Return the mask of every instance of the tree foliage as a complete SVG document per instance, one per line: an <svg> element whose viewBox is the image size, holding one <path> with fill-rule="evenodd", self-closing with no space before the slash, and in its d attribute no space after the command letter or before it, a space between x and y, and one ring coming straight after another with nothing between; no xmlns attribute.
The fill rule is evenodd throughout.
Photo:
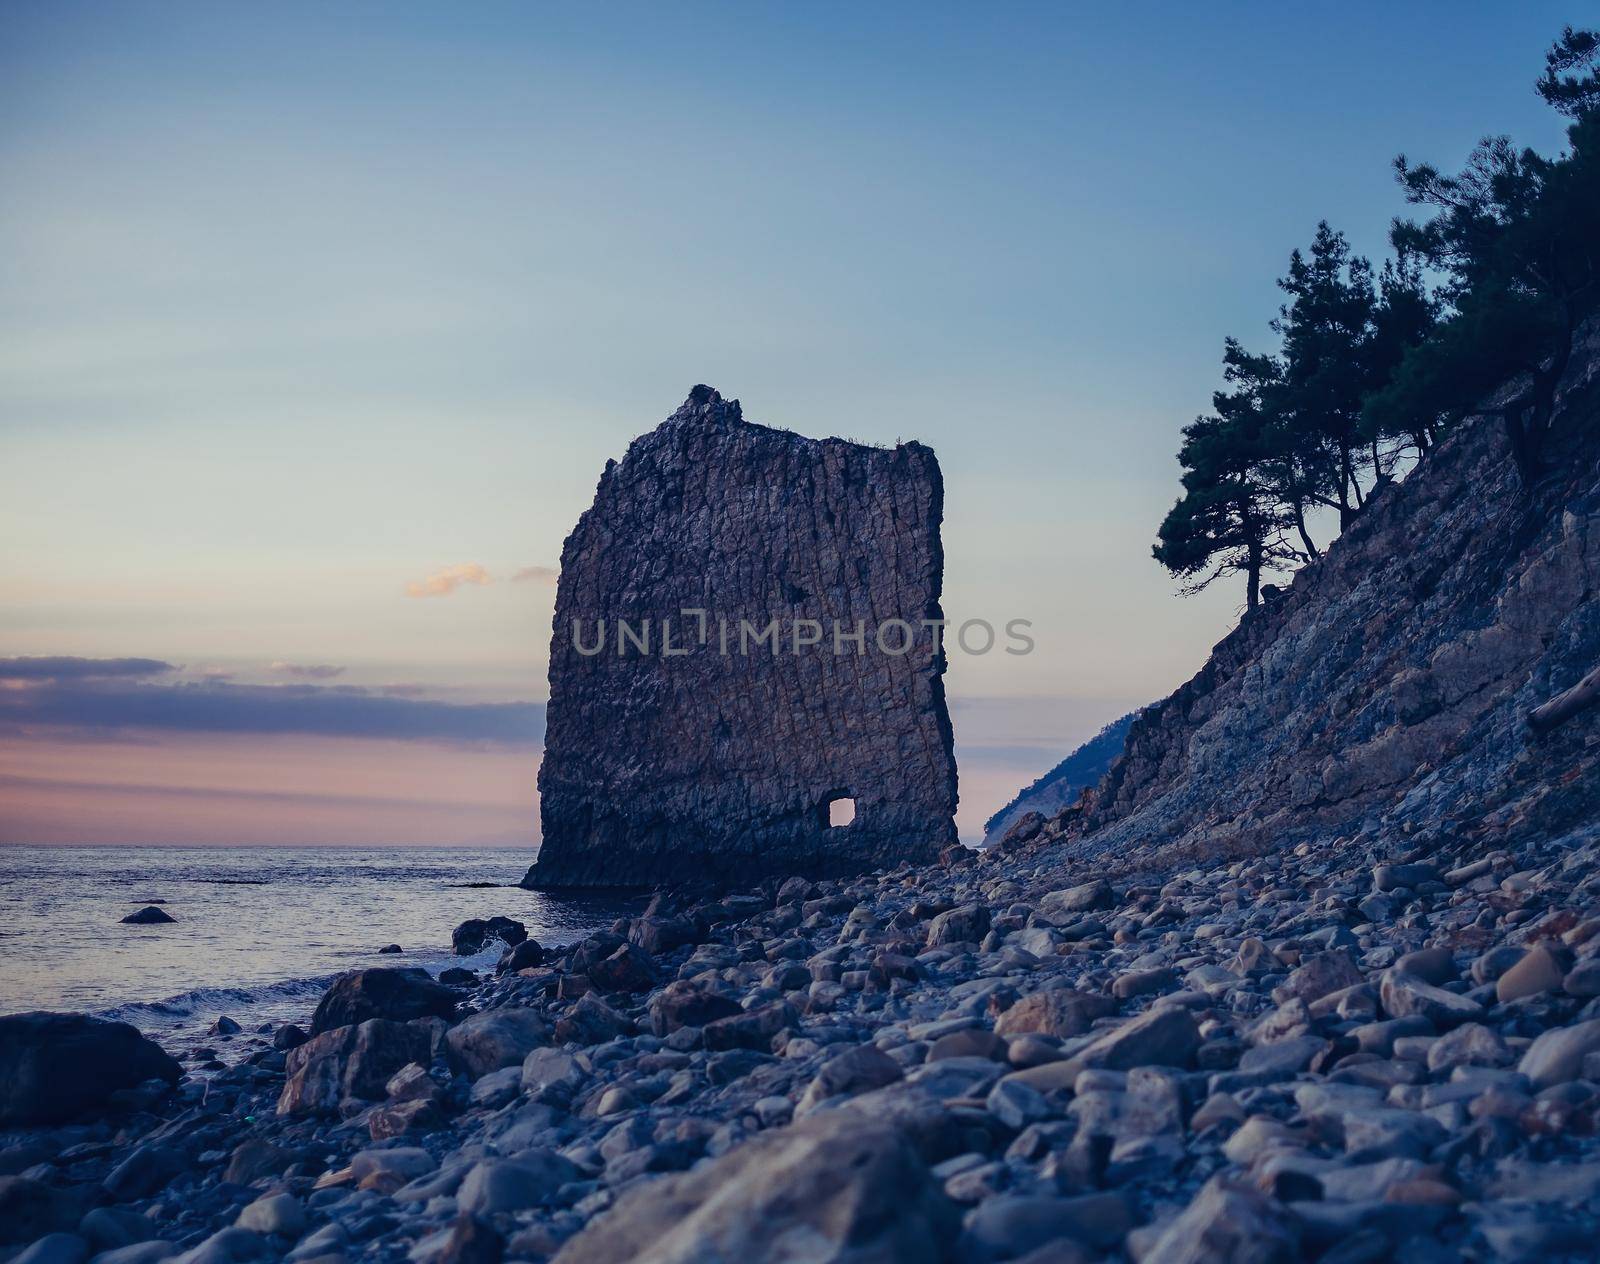
<svg viewBox="0 0 1600 1264"><path fill-rule="evenodd" d="M1160 527L1153 555L1193 592L1232 572L1245 574L1248 608L1259 603L1263 574L1316 560L1311 521L1318 509L1335 511L1342 531L1378 486L1394 478L1409 454L1421 457L1448 427L1470 413L1500 416L1525 488L1539 476L1559 384L1568 367L1577 330L1600 306L1600 34L1568 27L1550 50L1536 92L1571 122L1568 152L1549 159L1498 136L1484 139L1456 175L1399 157L1394 164L1406 201L1429 212L1425 220L1396 220L1390 235L1395 254L1377 271L1324 221L1306 251L1295 250L1279 283L1287 298L1271 326L1281 341L1277 351L1252 355L1234 338L1225 340L1223 374L1228 388L1213 395L1213 412L1183 428L1182 494Z"/></svg>

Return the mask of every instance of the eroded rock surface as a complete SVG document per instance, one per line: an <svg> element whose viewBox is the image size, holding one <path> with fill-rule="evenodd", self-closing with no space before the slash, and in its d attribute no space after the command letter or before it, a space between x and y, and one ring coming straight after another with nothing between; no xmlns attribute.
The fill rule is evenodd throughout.
<svg viewBox="0 0 1600 1264"><path fill-rule="evenodd" d="M1600 329L1579 347L1559 398L1550 468L1531 492L1521 487L1497 418L1470 419L1439 444L1408 479L1378 491L1348 530L1275 601L1248 615L1189 682L1133 720L1121 759L1095 788L1038 832L1044 840L1065 836L1090 857L1160 838L1196 859L1237 856L1341 830L1426 836L1465 832L1487 851L1520 834L1558 836L1600 813L1600 708L1590 706L1548 732L1529 724L1531 711L1577 684L1600 660Z"/></svg>
<svg viewBox="0 0 1600 1264"><path fill-rule="evenodd" d="M770 874L838 875L905 860L929 860L955 838L956 777L937 630L921 621L940 620L942 479L932 450L913 442L886 451L837 439L815 440L745 422L737 402L698 386L682 407L604 471L595 498L564 546L551 656L546 750L539 776L543 845L527 886L636 886L698 879L724 882ZM854 821L830 827L830 801L853 799ZM776 645L756 640L776 620ZM618 621L625 621L636 638L620 639Z"/></svg>

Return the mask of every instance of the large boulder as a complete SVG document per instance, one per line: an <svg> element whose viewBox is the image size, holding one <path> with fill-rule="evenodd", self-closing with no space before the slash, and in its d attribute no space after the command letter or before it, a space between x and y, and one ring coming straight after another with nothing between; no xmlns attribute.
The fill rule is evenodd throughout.
<svg viewBox="0 0 1600 1264"><path fill-rule="evenodd" d="M1004 1036L1036 1034L1066 1039L1079 1036L1089 1031L1095 1021L1116 1013L1116 1002L1104 995L1059 988L1051 988L1024 996L1004 1012L995 1024L995 1033Z"/></svg>
<svg viewBox="0 0 1600 1264"><path fill-rule="evenodd" d="M742 1008L736 999L719 993L697 981L679 980L668 984L650 997L647 1006L651 1030L658 1037L664 1037L684 1026L698 1027L742 1013Z"/></svg>
<svg viewBox="0 0 1600 1264"><path fill-rule="evenodd" d="M410 1063L429 1065L444 1043L445 1023L434 1018L403 1023L374 1019L324 1032L289 1052L286 1066L287 1078L276 1108L279 1115L311 1115L344 1113L385 1097L389 1079Z"/></svg>
<svg viewBox="0 0 1600 1264"><path fill-rule="evenodd" d="M528 938L526 927L523 923L504 916L496 916L486 919L469 919L458 925L452 932L452 948L456 955L470 956L479 953L491 942L499 941L513 947Z"/></svg>
<svg viewBox="0 0 1600 1264"><path fill-rule="evenodd" d="M633 1023L593 993L587 993L557 1022L554 1033L554 1042L592 1045L634 1033Z"/></svg>
<svg viewBox="0 0 1600 1264"><path fill-rule="evenodd" d="M102 1108L112 1093L155 1078L175 1085L182 1073L178 1063L130 1025L74 1014L32 1012L0 1017L0 1125L52 1124L69 1120Z"/></svg>
<svg viewBox="0 0 1600 1264"><path fill-rule="evenodd" d="M604 992L625 992L636 993L649 991L657 982L657 968L649 953L630 943L625 943L603 960L592 965L587 972L593 986Z"/></svg>
<svg viewBox="0 0 1600 1264"><path fill-rule="evenodd" d="M1201 1044L1197 1023L1188 1011L1174 1006L1162 1006L1150 1010L1100 1035L1066 1061L1063 1068L1069 1075L1088 1068L1127 1070L1147 1066L1187 1067Z"/></svg>
<svg viewBox="0 0 1600 1264"><path fill-rule="evenodd" d="M397 968L373 968L354 971L339 976L324 995L315 1010L310 1031L312 1036L375 1019L402 1022L430 1016L453 1020L458 999L450 989L436 982L422 968Z"/></svg>
<svg viewBox="0 0 1600 1264"><path fill-rule="evenodd" d="M794 1126L767 1132L702 1167L633 1187L609 1210L561 1248L553 1264L695 1264L710 1260L803 1260L810 1264L887 1264L898 1261L947 1261L959 1225L956 1210L930 1175L912 1140L893 1124L841 1111L820 1113Z"/></svg>
<svg viewBox="0 0 1600 1264"><path fill-rule="evenodd" d="M450 1030L446 1038L452 1063L475 1079L496 1070L521 1065L531 1051L550 1042L551 1027L540 1014L529 1008L505 1007L472 1015Z"/></svg>

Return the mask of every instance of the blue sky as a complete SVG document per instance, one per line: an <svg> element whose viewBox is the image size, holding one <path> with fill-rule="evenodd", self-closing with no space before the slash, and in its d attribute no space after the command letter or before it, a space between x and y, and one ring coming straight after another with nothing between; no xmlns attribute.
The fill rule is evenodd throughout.
<svg viewBox="0 0 1600 1264"><path fill-rule="evenodd" d="M963 777L963 832L1103 722L1180 684L1235 619L1237 591L1183 600L1147 555L1155 526L1175 495L1177 430L1208 403L1225 334L1265 345L1286 258L1324 216L1375 257L1401 204L1388 165L1396 151L1453 164L1487 131L1554 150L1562 128L1530 90L1548 43L1579 4L685 6L11 3L0 9L0 257L0 654L159 659L187 685L237 691L233 741L273 740L258 688L381 693L473 707L543 701L552 585L513 573L552 566L603 465L704 381L741 400L753 421L882 442L915 437L933 445L947 474L947 610L958 617L1032 618L1039 649L1024 659L955 657L949 677ZM0 740L0 756L33 769L0 789L0 838L88 836L54 792L19 808L19 780L40 779L66 729L35 712ZM437 842L517 838L532 810L532 758L489 733L499 816L455 837L446 812L426 818ZM257 841L318 841L330 817L288 752L272 785L219 780L224 792L309 797L304 818L276 815ZM165 733L132 778L172 790L171 804L146 807L151 839L184 829L185 755ZM100 746L73 731L74 784L91 783L100 756L131 769L127 710L107 712ZM441 796L456 794L465 755L421 721L414 742L437 747ZM407 586L467 565L489 577L437 597L407 597ZM405 741L315 730L315 760L326 768L333 741ZM400 822L377 815L370 838L400 837ZM382 750L362 748L352 770L382 764Z"/></svg>

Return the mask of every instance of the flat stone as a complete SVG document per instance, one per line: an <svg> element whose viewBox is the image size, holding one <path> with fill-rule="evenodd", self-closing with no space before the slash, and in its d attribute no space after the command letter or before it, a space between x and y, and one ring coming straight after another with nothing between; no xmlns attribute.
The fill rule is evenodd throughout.
<svg viewBox="0 0 1600 1264"><path fill-rule="evenodd" d="M1496 999L1503 1004L1527 997L1540 995L1559 989L1566 973L1567 962L1545 946L1539 945L1528 950L1521 959L1500 975L1496 983Z"/></svg>
<svg viewBox="0 0 1600 1264"><path fill-rule="evenodd" d="M1066 1060L1066 1065L1076 1070L1097 1067L1123 1069L1153 1065L1182 1067L1190 1065L1201 1042L1195 1020L1186 1010L1174 1007L1157 1007L1097 1037L1088 1045Z"/></svg>
<svg viewBox="0 0 1600 1264"><path fill-rule="evenodd" d="M1483 1007L1470 999L1431 985L1419 978L1391 971L1385 973L1381 985L1381 996L1385 1011L1393 1018L1420 1016L1440 1027L1447 1027L1482 1018Z"/></svg>
<svg viewBox="0 0 1600 1264"><path fill-rule="evenodd" d="M1578 1078L1581 1073L1585 1056L1600 1049L1600 1018L1544 1032L1523 1053L1518 1068L1536 1091Z"/></svg>

